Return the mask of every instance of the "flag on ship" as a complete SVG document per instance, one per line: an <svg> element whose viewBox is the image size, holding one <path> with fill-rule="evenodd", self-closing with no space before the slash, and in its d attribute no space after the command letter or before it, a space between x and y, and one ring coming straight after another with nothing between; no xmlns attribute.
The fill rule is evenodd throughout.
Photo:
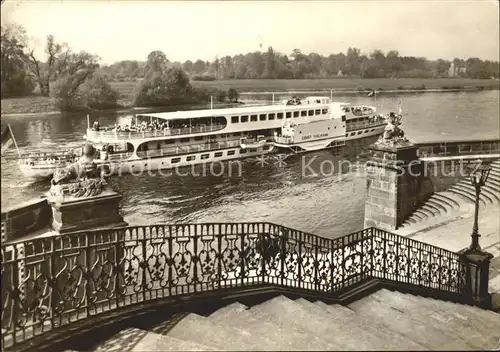
<svg viewBox="0 0 500 352"><path fill-rule="evenodd" d="M375 90L373 90L368 94L368 98L369 97L375 96L376 93Z"/></svg>
<svg viewBox="0 0 500 352"><path fill-rule="evenodd" d="M2 155L12 144L15 144L17 150L17 144L11 129L10 125L7 125L2 132L1 137L1 151ZM19 151L18 149L18 153L19 155Z"/></svg>

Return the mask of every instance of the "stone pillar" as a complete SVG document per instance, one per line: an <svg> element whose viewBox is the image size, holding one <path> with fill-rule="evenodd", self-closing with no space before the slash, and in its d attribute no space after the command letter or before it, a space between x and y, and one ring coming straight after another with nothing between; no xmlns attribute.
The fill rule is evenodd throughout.
<svg viewBox="0 0 500 352"><path fill-rule="evenodd" d="M462 255L467 266L467 275L466 280L467 290L471 298L471 303L482 308L489 309L492 307L492 298L488 291L489 277L489 268L490 262L493 257L493 255L480 249L466 248L458 253Z"/></svg>
<svg viewBox="0 0 500 352"><path fill-rule="evenodd" d="M376 143L369 148L373 154L372 158L367 164L366 198L364 227L375 227L389 231L397 229L421 204L429 198L432 193L432 188L426 181L424 169L425 165L417 156L417 147L408 142L401 145L391 145L380 143Z"/></svg>

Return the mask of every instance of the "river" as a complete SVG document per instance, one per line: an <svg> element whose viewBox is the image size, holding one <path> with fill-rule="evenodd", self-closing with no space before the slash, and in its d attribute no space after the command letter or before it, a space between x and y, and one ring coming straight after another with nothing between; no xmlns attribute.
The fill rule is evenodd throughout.
<svg viewBox="0 0 500 352"><path fill-rule="evenodd" d="M238 169L224 172L221 176L204 176L202 170L197 173L201 176L190 175L154 176L124 176L110 180L114 188L123 194L123 213L126 221L132 224L195 222L261 221L273 222L328 237L335 237L363 228L365 181L361 159L352 153L347 156L350 161L358 161L359 166L349 170L332 172L327 168L323 170L325 174L312 176L312 170L319 173L321 164L330 161L336 165L345 156L335 155L328 150L306 155L305 160L297 157L288 159L283 163L273 159L261 165L254 160L244 162L240 173ZM469 93L432 93L398 96L354 97L335 97L335 100L376 106L380 111L397 110L398 101L402 100L404 117L402 127L409 139L415 142L499 137L499 91L484 91ZM27 117L2 117L2 125L10 123L21 152L42 148L50 150L81 146L87 122L85 114ZM42 195L49 187L48 181L35 183L23 177L18 171L15 159L16 151L12 147L1 160L1 182L2 208L23 200ZM117 120L115 114L98 117L101 125ZM308 172L304 173L304 165L310 165Z"/></svg>

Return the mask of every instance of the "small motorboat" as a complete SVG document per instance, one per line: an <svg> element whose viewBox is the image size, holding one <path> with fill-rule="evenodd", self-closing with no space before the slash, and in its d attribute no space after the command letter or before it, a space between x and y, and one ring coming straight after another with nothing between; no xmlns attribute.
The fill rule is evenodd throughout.
<svg viewBox="0 0 500 352"><path fill-rule="evenodd" d="M51 177L57 169L61 169L66 167L75 162L79 155L72 151L60 151L62 152L48 153L32 153L19 157L18 163L20 170L24 176L32 178L45 179Z"/></svg>

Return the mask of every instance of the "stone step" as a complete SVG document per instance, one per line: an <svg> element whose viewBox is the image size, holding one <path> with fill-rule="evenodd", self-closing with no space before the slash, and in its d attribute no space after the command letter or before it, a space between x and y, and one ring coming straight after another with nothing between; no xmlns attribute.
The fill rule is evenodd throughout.
<svg viewBox="0 0 500 352"><path fill-rule="evenodd" d="M216 311L209 316L210 319L213 319L221 324L232 326L250 331L254 334L268 338L276 343L276 350L332 350L334 346L319 338L318 336L295 329L289 329L265 320L255 318L247 309L247 307L239 303L234 303Z"/></svg>
<svg viewBox="0 0 500 352"><path fill-rule="evenodd" d="M422 207L422 209L424 209L430 212L435 216L437 216L441 215L447 211L445 209L444 211L441 207L437 206L428 200Z"/></svg>
<svg viewBox="0 0 500 352"><path fill-rule="evenodd" d="M191 341L198 344L202 344L208 346L221 350L239 350L252 351L273 349L277 347L273 342L265 338L258 336L254 336L251 332L230 326L219 324L213 320L193 313L191 313L185 317L166 334L168 336L183 340Z"/></svg>
<svg viewBox="0 0 500 352"><path fill-rule="evenodd" d="M448 192L444 191L435 194L430 198L433 199L438 199L449 204L454 210L456 210L460 209L460 204L461 198L457 199L455 194Z"/></svg>
<svg viewBox="0 0 500 352"><path fill-rule="evenodd" d="M498 180L488 177L486 184L491 186L495 188L493 189L499 190L500 188L500 180Z"/></svg>
<svg viewBox="0 0 500 352"><path fill-rule="evenodd" d="M412 216L416 216L422 218L420 219L425 220L433 216L431 213L429 216L429 214L423 211L421 210L423 209L417 209L412 215Z"/></svg>
<svg viewBox="0 0 500 352"><path fill-rule="evenodd" d="M337 346L338 349L345 350L351 350L368 349L371 347L369 343L363 339L362 335L357 336L353 334L353 330L337 321L334 318L325 323L324 319L319 319L315 313L306 309L299 304L283 296L278 296L251 308L250 312L263 316L273 317L279 319L284 324L291 327L299 326L300 329L319 336L326 341Z"/></svg>
<svg viewBox="0 0 500 352"><path fill-rule="evenodd" d="M464 202L468 202L475 203L475 196L470 194L470 193L461 189L453 187L448 190L449 192L457 194L457 195L462 197ZM483 199L480 198L480 203L482 203L483 205L487 205L486 204Z"/></svg>
<svg viewBox="0 0 500 352"><path fill-rule="evenodd" d="M455 339L453 336L448 336L441 331L437 330L432 326L421 322L411 317L408 313L391 307L383 302L377 301L370 295L350 304L349 307L360 313L368 315L374 320L378 320L382 322L392 330L400 333L430 349L470 349L470 347L465 343Z"/></svg>
<svg viewBox="0 0 500 352"><path fill-rule="evenodd" d="M480 196L483 195L492 203L493 203L498 200L498 196L494 193L496 192L492 192L485 186L481 187L481 192ZM465 181L461 181L456 185L465 188L475 193L475 188L470 183L470 182Z"/></svg>
<svg viewBox="0 0 500 352"><path fill-rule="evenodd" d="M457 183L453 188L461 190L465 192L467 192L475 198L476 196L475 190L473 186L469 184L465 183ZM483 200L485 202L490 204L493 203L493 198L492 200L491 196L484 192L481 192L479 198Z"/></svg>
<svg viewBox="0 0 500 352"><path fill-rule="evenodd" d="M398 345L394 343L394 339L389 339L395 334L389 334L384 330L380 330L374 327L370 324L363 323L357 316L355 312L349 310L348 313L342 310L331 310L325 309L319 305L313 303L301 298L295 301L301 305L306 309L313 311L318 317L322 317L326 321L334 320L339 322L352 328L352 333L355 334L361 329L363 330L362 334L364 339L365 339L372 345L371 349L382 350L386 350L397 349Z"/></svg>
<svg viewBox="0 0 500 352"><path fill-rule="evenodd" d="M489 310L481 309L482 308L466 305L461 305L460 309L463 314L468 314L479 322L480 321L484 323L484 328L494 329L496 331L500 331L500 314ZM443 301L438 300L430 298L432 300L436 302L436 304L440 304L448 309L456 309L455 303Z"/></svg>
<svg viewBox="0 0 500 352"><path fill-rule="evenodd" d="M454 307L447 307L443 302L421 297L395 291L391 294L405 298L404 302L409 307L415 307L415 309L419 309L433 319L441 322L442 324L456 326L457 331L461 331L461 335L468 339L470 338L479 343L483 342L487 345L480 345L482 349L493 347L498 343L500 336L499 330L492 330L490 326L486 326L482 325L482 321L478 321L478 319L470 316L470 314L464 313L463 305L453 303ZM425 306L428 309L420 309Z"/></svg>
<svg viewBox="0 0 500 352"><path fill-rule="evenodd" d="M134 352L159 351L216 351L217 349L195 343L191 341L187 341L155 333L150 332L130 351Z"/></svg>
<svg viewBox="0 0 500 352"><path fill-rule="evenodd" d="M391 307L397 309L410 315L421 323L429 325L449 336L455 336L455 339L459 340L474 349L482 349L491 347L489 343L485 343L485 337L477 331L471 331L471 329L463 325L461 320L445 315L429 306L428 299L420 297L416 301L397 292L393 292L386 290L380 290L371 295L372 297L385 303Z"/></svg>
<svg viewBox="0 0 500 352"><path fill-rule="evenodd" d="M384 324L380 321L371 319L369 316L355 311L347 307L338 304L332 305L328 305L325 303L317 300L314 304L331 313L334 317L338 315L344 315L360 322L360 325L364 327L369 327L382 335L380 336L386 336L390 343L394 343L397 347L396 349L409 350L424 350L428 348L403 335L396 331L390 330L388 326Z"/></svg>
<svg viewBox="0 0 500 352"><path fill-rule="evenodd" d="M489 165L492 167L492 168L490 172L491 175L491 173L493 174L500 175L500 169L499 169L497 164L492 163L492 164Z"/></svg>
<svg viewBox="0 0 500 352"><path fill-rule="evenodd" d="M421 213L414 212L410 217L409 219L413 219L417 222L419 222L425 219L427 217L423 214L419 214Z"/></svg>
<svg viewBox="0 0 500 352"><path fill-rule="evenodd" d="M429 300L429 305L437 310L443 310L449 312L454 312L455 315L465 318L473 322L473 324L477 326L479 330L496 332L497 336L500 329L500 314L494 312L464 304L460 304L458 308L456 303L438 300L433 298L426 298L415 295L416 298ZM404 294L405 296L410 294Z"/></svg>
<svg viewBox="0 0 500 352"><path fill-rule="evenodd" d="M131 327L123 330L110 338L100 343L98 347L94 349L94 352L105 352L160 351L215 351L216 349L201 344L197 344L190 341L181 340L134 327Z"/></svg>
<svg viewBox="0 0 500 352"><path fill-rule="evenodd" d="M435 208L437 208L439 209L441 214L453 211L453 206L449 203L438 198L433 198L431 197L426 203L426 205L431 205Z"/></svg>
<svg viewBox="0 0 500 352"><path fill-rule="evenodd" d="M428 218L432 218L437 215L439 215L439 210L436 211L436 210L431 207L430 207L426 204L424 204L419 210L426 214Z"/></svg>

